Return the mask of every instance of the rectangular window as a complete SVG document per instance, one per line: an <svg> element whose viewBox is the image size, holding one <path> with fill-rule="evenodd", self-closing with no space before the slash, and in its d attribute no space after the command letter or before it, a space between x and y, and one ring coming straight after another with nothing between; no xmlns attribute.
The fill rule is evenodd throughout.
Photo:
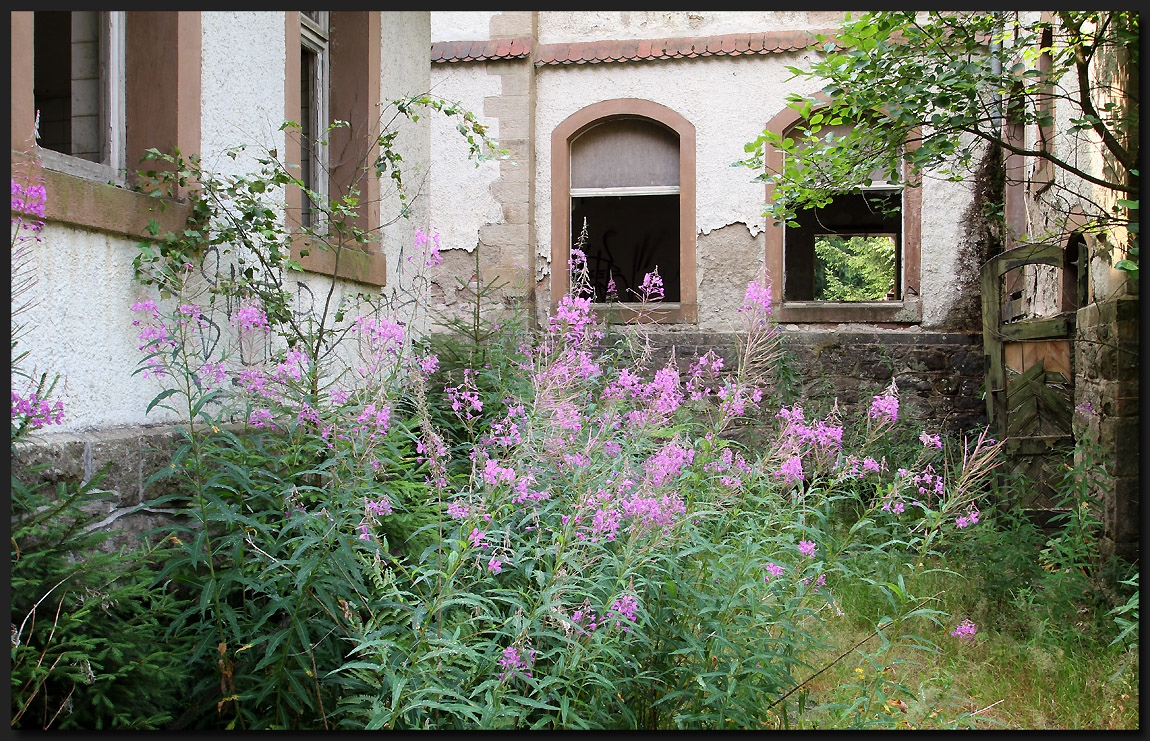
<svg viewBox="0 0 1150 741"><path fill-rule="evenodd" d="M39 141L45 166L74 175L124 184L124 12L92 11L35 11L33 25L34 105L39 117Z"/></svg>
<svg viewBox="0 0 1150 741"><path fill-rule="evenodd" d="M798 226L787 226L785 231L784 298L788 301L870 302L902 299L902 190L873 188L836 197L826 206L800 212L796 219Z"/></svg>
<svg viewBox="0 0 1150 741"><path fill-rule="evenodd" d="M301 62L300 89L301 161L300 180L318 197L327 197L327 148L324 143L327 137L329 88L329 34L328 11L302 11L300 15L300 44ZM301 211L301 225L308 228L315 225L318 215L309 196L305 191Z"/></svg>

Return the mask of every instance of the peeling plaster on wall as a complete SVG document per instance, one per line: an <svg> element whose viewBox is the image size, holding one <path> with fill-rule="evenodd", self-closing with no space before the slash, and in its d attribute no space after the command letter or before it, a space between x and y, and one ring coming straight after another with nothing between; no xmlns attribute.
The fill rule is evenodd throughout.
<svg viewBox="0 0 1150 741"><path fill-rule="evenodd" d="M920 260L920 294L923 306L922 327L938 327L944 323L958 298L955 276L963 272L964 268L959 262L967 257L958 248L963 231L961 220L971 199L970 185L963 183L951 183L925 177L923 181ZM972 287L977 291L977 283Z"/></svg>
<svg viewBox="0 0 1150 741"><path fill-rule="evenodd" d="M498 161L486 161L477 167L474 159L468 159L468 144L456 128L457 118L435 114L431 116L432 175L430 179L430 228L441 235L441 249L473 251L478 246L480 226L504 223L502 207L492 193L492 187L499 178L500 166ZM480 123L489 126L488 135L494 139L499 136L498 119L483 115L485 98L499 96L501 92L501 77L488 73L484 64L432 65L431 76L433 94L452 101L461 100L464 106L476 115Z"/></svg>
<svg viewBox="0 0 1150 741"><path fill-rule="evenodd" d="M436 11L431 13L431 42L463 40L485 40L490 38L489 28L491 18L499 13L499 11L454 11L448 12Z"/></svg>
<svg viewBox="0 0 1150 741"><path fill-rule="evenodd" d="M845 13L841 11L748 11L744 12L724 11L542 11L539 15L539 42L544 44L612 39L651 38L714 35L781 30L791 30L829 27L842 22Z"/></svg>
<svg viewBox="0 0 1150 741"><path fill-rule="evenodd" d="M712 230L709 234L700 236L697 243L697 271L699 312L697 329L727 332L738 331L741 315L737 312L742 305L747 284L753 280L761 280L765 256L765 239L760 228L758 236L743 224L733 224Z"/></svg>

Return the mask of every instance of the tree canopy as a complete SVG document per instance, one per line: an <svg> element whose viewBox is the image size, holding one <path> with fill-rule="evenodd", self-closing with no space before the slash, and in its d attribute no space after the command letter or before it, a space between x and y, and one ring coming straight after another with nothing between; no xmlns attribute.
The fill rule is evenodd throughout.
<svg viewBox="0 0 1150 741"><path fill-rule="evenodd" d="M1044 195L1050 205L1069 211L1072 203L1085 214L1087 223L1075 228L1110 233L1127 230L1126 256L1114 266L1137 272L1138 144L1138 13L1117 11L1059 12L1044 20L1026 20L1018 13L975 13L883 11L847 19L835 37L817 36L820 57L807 69L789 67L795 78L814 78L823 83L821 94L788 96L788 104L802 119L790 132L765 131L745 148L749 156L737 163L763 171L757 178L773 184L774 199L765 212L778 223L793 223L797 210L825 206L832 197L879 179L914 187L923 173L958 181L969 176L987 144L1005 152L1039 159L1059 173ZM1069 124L1057 132L1078 141L1092 139L1101 145L1105 164L1099 172L1054 145L1028 143L1008 133L1008 127L1035 125L1048 132L1055 124L1055 108L1070 111ZM764 171L764 156L768 145L784 152L784 164L779 171ZM1018 235L1036 240L1048 235Z"/></svg>

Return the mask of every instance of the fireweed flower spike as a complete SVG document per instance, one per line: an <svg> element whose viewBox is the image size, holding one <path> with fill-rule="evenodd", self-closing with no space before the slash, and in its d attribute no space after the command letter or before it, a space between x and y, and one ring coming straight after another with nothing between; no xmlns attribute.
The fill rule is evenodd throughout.
<svg viewBox="0 0 1150 741"><path fill-rule="evenodd" d="M798 543L798 548L801 554L805 556L811 556L815 553L816 547L812 541L803 540Z"/></svg>
<svg viewBox="0 0 1150 741"><path fill-rule="evenodd" d="M972 639L976 632L976 624L969 619L965 619L956 626L956 629L950 632L950 636L955 636L959 638Z"/></svg>
<svg viewBox="0 0 1150 741"><path fill-rule="evenodd" d="M892 379L891 385L886 389L882 395L873 397L869 414L870 418L879 419L881 423L897 421L899 406L896 382Z"/></svg>

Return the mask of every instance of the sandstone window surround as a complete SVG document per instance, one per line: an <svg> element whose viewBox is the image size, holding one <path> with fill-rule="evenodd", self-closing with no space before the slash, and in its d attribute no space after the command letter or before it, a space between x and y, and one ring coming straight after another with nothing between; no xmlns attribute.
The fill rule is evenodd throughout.
<svg viewBox="0 0 1150 741"><path fill-rule="evenodd" d="M11 160L14 165L27 161L32 144L38 105L58 106L55 116L41 113L41 174L49 193L45 216L48 221L141 238L149 237L148 221L156 218L164 232L182 230L191 208L185 203L168 199L166 208L159 209L154 198L122 187L136 182L135 172L147 148L196 154L200 147L201 24L199 11L104 12L90 11L61 12L17 11L11 12ZM88 128L88 138L98 142L99 153L72 148L73 114L71 92L72 78L87 79L87 94L99 97L98 119L95 129ZM51 103L52 89L37 89L45 78L69 88L69 101ZM72 41L77 41L78 64L73 68ZM93 121L77 121L77 131ZM92 111L92 97L84 105ZM61 106L68 118L60 118Z"/></svg>
<svg viewBox="0 0 1150 741"><path fill-rule="evenodd" d="M574 112L554 129L551 142L552 196L551 301L553 311L570 288L569 259L585 215L597 244L586 245L591 271L598 274L595 309L603 314L610 310L603 300L608 276L615 278L622 303L613 305L614 319L682 323L697 322L696 247L696 129L687 119L666 106L644 99L616 99L598 102ZM628 304L626 293L658 260L667 298L639 313L637 304ZM620 240L633 242L636 247L601 243L609 230L616 229ZM611 160L627 151L647 153L632 163ZM643 228L634 227L634 215L643 214ZM593 218L612 222L604 226L589 224Z"/></svg>
<svg viewBox="0 0 1150 741"><path fill-rule="evenodd" d="M374 140L379 133L381 70L381 16L379 11L289 11L285 13L285 36L288 49L299 48L300 52L286 54L284 120L299 122L302 128L286 132L285 154L288 164L299 166L299 177L313 192L335 200L358 188L360 206L352 223L367 232L380 230L380 184L371 167L379 151ZM378 287L386 285L386 262L377 242L351 247L337 251L322 249L299 236L293 241L292 255L305 270ZM289 223L319 228L306 195L298 186L287 189ZM350 126L324 131L335 119L348 122ZM326 146L306 147L304 142L326 139Z"/></svg>
<svg viewBox="0 0 1150 741"><path fill-rule="evenodd" d="M765 224L766 269L775 306L774 315L777 321L800 323L879 323L912 324L921 323L922 309L920 295L921 213L921 187L897 187L878 182L856 193L838 197L829 207L798 214L799 228L777 226L769 221ZM815 241L818 235L857 236L890 239L896 243L893 289L883 301L841 301L815 300L814 274L815 262ZM781 135L790 133L803 119L797 111L786 108L770 119L766 128ZM768 146L764 162L768 172L782 170L784 154L779 150ZM897 207L897 217L885 216L880 206ZM767 184L766 198L769 203L773 195L773 185ZM917 137L912 131L906 146L913 147Z"/></svg>

